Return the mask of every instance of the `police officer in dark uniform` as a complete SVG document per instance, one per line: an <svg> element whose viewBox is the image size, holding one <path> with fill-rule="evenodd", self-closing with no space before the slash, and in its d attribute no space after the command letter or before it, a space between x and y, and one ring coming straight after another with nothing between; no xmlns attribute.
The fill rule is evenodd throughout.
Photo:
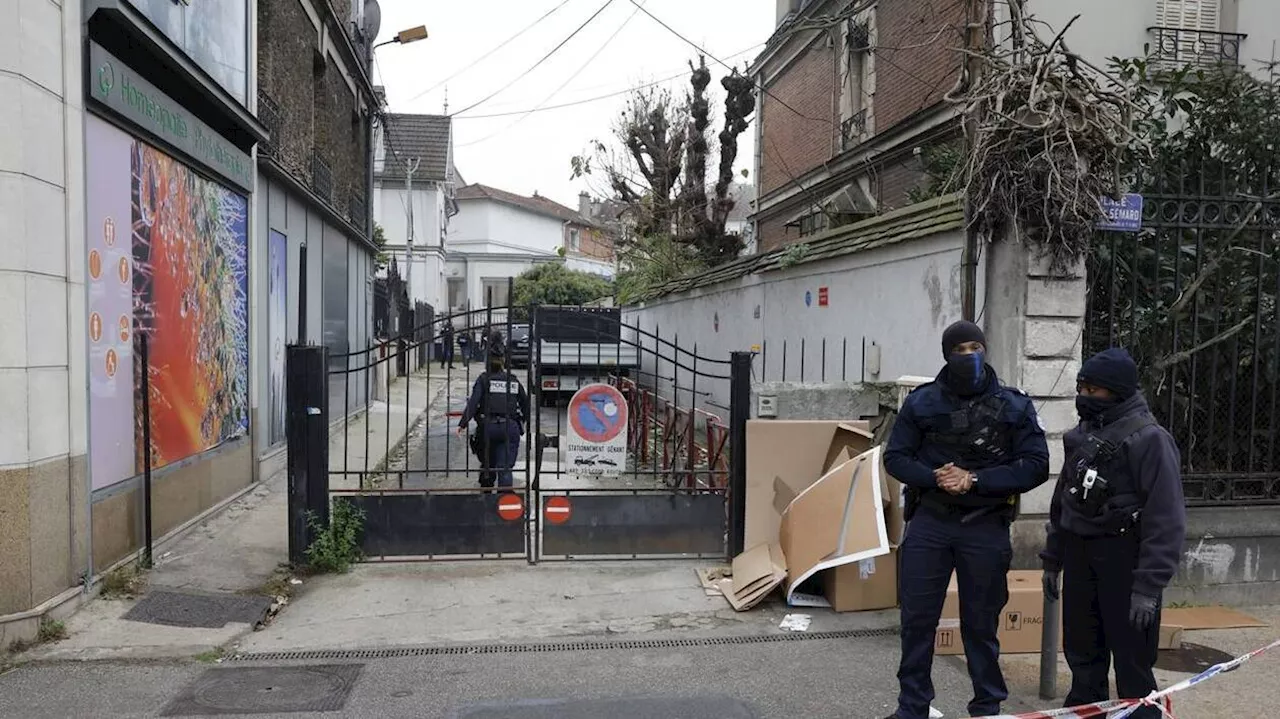
<svg viewBox="0 0 1280 719"><path fill-rule="evenodd" d="M496 479L498 487L512 487L514 482L512 469L517 461L524 423L529 415L529 397L516 376L504 369L505 350L500 333L495 333L488 342L487 370L476 379L457 431L461 437L473 418L477 424L477 446L480 450L482 467L480 482L482 487L493 488Z"/></svg>
<svg viewBox="0 0 1280 719"><path fill-rule="evenodd" d="M998 662L999 646L997 635L1000 615L1008 598L1007 576L1012 554L1009 527L1016 513L1017 497L1047 481L1049 455L1045 436L1031 400L1018 390L1004 386L985 360L985 337L980 327L970 322L958 322L945 329L941 346L947 363L934 381L921 386L908 396L895 423L883 458L888 472L906 485L906 532L900 551L900 602L902 655L898 674L900 689L897 710L889 719L926 719L934 695L931 673L935 636L951 575L954 570L959 590L961 637L975 694L967 709L971 716L997 715L1008 693Z"/></svg>
<svg viewBox="0 0 1280 719"><path fill-rule="evenodd" d="M1126 350L1112 347L1084 362L1077 378L1077 408L1081 423L1063 438L1066 458L1051 504L1046 549L1042 554L1045 594L1057 599L1061 589L1064 653L1073 675L1066 707L1109 700L1108 668L1113 663L1119 698L1143 698L1157 688L1153 672L1157 654L1162 593L1178 567L1185 537L1186 513L1180 473L1180 456L1172 435L1158 425L1138 387L1138 368ZM1157 707L1143 707L1132 715L1140 719L1162 716Z"/></svg>

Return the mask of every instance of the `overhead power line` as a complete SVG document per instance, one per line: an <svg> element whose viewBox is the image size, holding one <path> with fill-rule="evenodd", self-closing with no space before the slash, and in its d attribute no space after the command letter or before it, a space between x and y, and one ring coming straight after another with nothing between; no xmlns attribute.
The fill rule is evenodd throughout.
<svg viewBox="0 0 1280 719"><path fill-rule="evenodd" d="M489 101L494 97L503 92L532 72L562 48L598 17L615 0L606 0L600 7L568 36L532 65L505 85L479 101L468 106L454 114L462 114Z"/></svg>
<svg viewBox="0 0 1280 719"><path fill-rule="evenodd" d="M679 39L713 60L729 71L735 71L735 69L722 60L713 55L704 48L677 31L665 22L646 9L635 0L628 0L638 9ZM756 87L775 101L800 118L813 122L821 122L830 125L835 125L831 120L823 118L816 118L806 115L779 98L761 83L756 83Z"/></svg>
<svg viewBox="0 0 1280 719"><path fill-rule="evenodd" d="M515 120L504 127L487 136L458 146L465 147L481 143L504 133L517 125L542 108L553 98L582 73L614 40L639 12L635 9L624 21L620 26L613 31L591 56L586 59L567 79L541 101L538 105L524 113Z"/></svg>
<svg viewBox="0 0 1280 719"><path fill-rule="evenodd" d="M468 64L430 87L414 95L406 102L412 102L435 90L484 61L501 49L541 23L566 5L572 0L564 0L538 18L535 21L493 47L485 53Z"/></svg>
<svg viewBox="0 0 1280 719"><path fill-rule="evenodd" d="M528 109L463 116L451 116L455 120L486 119L508 117L536 112L542 112L578 106L613 98L665 83L687 76L690 71L684 70L660 79L605 94L559 104L540 106ZM726 57L731 59L752 52L766 44L762 42Z"/></svg>

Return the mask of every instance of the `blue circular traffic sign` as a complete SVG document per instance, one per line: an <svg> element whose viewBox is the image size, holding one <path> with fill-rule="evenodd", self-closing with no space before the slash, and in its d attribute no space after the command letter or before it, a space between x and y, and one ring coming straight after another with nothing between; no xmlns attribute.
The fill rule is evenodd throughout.
<svg viewBox="0 0 1280 719"><path fill-rule="evenodd" d="M568 418L572 428L584 441L595 443L603 443L614 439L624 431L627 425L628 415L625 398L616 388L605 384L594 384L580 389L571 399L568 410Z"/></svg>

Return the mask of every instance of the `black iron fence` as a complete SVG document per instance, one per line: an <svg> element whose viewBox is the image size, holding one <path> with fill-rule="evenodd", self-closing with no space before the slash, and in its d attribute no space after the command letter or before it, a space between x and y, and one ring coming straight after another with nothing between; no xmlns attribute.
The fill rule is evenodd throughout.
<svg viewBox="0 0 1280 719"><path fill-rule="evenodd" d="M1214 172L1170 173L1144 198L1143 229L1135 234L1099 233L1087 261L1089 292L1082 350L1085 356L1115 345L1127 347L1143 369L1142 386L1158 418L1172 433L1181 451L1185 493L1189 504L1245 504L1280 503L1280 451L1276 413L1280 396L1280 270L1280 200L1267 198L1266 187L1260 198L1241 191L1229 168L1217 168Z"/></svg>

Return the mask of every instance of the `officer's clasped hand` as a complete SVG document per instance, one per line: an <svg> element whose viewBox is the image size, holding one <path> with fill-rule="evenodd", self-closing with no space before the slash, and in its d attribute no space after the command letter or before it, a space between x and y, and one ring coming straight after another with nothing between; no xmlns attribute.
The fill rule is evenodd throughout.
<svg viewBox="0 0 1280 719"><path fill-rule="evenodd" d="M934 471L938 486L945 491L954 495L963 494L969 491L973 483L971 474L966 470L957 467L951 462Z"/></svg>
<svg viewBox="0 0 1280 719"><path fill-rule="evenodd" d="M1130 602L1130 622L1136 629L1145 631L1153 626L1158 608L1159 599L1133 591Z"/></svg>
<svg viewBox="0 0 1280 719"><path fill-rule="evenodd" d="M1042 584L1044 593L1046 597L1053 601L1058 601L1060 597L1060 574L1056 571L1044 570L1042 578Z"/></svg>

